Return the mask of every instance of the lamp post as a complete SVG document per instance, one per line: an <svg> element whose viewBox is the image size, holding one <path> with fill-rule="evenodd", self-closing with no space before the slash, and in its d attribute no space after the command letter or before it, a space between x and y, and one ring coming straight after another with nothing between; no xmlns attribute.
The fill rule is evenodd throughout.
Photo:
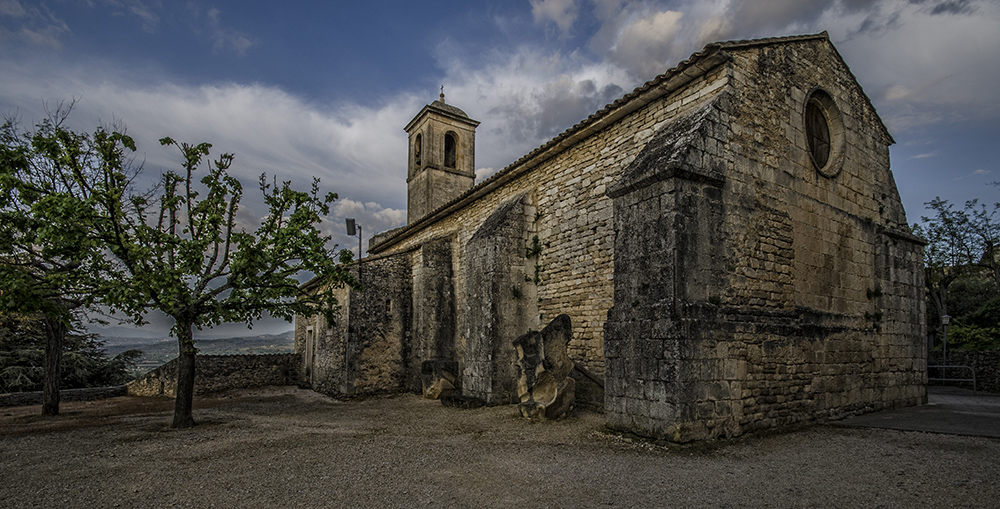
<svg viewBox="0 0 1000 509"><path fill-rule="evenodd" d="M348 374L353 364L354 357L353 355L354 349L351 345L353 340L350 323L351 314L348 310L348 325L345 331L345 347L343 350L343 380L348 380ZM360 284L362 280L362 229L361 225L357 224L354 218L346 218L346 225L347 234L354 237L355 233L359 240L359 244L357 270L358 272L357 280ZM352 395L354 392L353 384L348 384L345 392ZM348 298L349 303L351 298L349 293Z"/></svg>
<svg viewBox="0 0 1000 509"><path fill-rule="evenodd" d="M947 358L947 328L950 322L950 315L943 315L941 319L943 327L943 357L942 364L944 372L943 376L946 378Z"/></svg>
<svg viewBox="0 0 1000 509"><path fill-rule="evenodd" d="M346 224L347 234L351 236L357 236L359 240L359 247L358 256L359 264L362 257L362 226L356 223L354 218L346 218Z"/></svg>

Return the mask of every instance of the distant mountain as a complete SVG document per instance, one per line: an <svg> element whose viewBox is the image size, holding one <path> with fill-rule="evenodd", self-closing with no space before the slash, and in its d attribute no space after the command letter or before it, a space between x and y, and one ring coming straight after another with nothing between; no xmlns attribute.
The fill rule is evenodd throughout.
<svg viewBox="0 0 1000 509"><path fill-rule="evenodd" d="M294 351L294 331L289 331L284 333L219 339L205 339L195 341L200 354L214 355L290 353ZM114 356L127 350L137 349L144 353L137 363L137 372L144 373L169 361L177 356L178 346L175 338L100 337L105 343L104 349L109 356Z"/></svg>

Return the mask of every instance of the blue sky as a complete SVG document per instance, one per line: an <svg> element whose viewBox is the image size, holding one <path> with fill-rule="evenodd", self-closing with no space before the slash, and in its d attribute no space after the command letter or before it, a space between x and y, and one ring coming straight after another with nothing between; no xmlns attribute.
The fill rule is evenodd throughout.
<svg viewBox="0 0 1000 509"><path fill-rule="evenodd" d="M241 219L251 225L261 211L252 191L261 171L306 186L313 175L322 178L322 188L340 195L327 227L340 245L356 249L356 241L342 234L343 218L355 216L368 234L405 223L405 123L444 86L447 100L481 122L477 136L477 173L481 180L712 41L827 32L870 97L897 142L891 149L893 171L911 223L924 214L923 203L937 196L959 203L975 198L992 203L1000 200L997 148L1000 135L1000 2L983 0L693 0L687 1L597 0L300 2L109 0L0 0L0 113L17 116L28 127L61 101L78 101L69 122L74 129L92 131L97 125L122 120L138 143L138 156L152 180L164 168L177 168L178 153L159 147L155 140L168 135L180 141L214 143L214 153L235 152L234 173L248 185ZM266 320L254 329L264 333L286 330L291 326ZM234 329L225 327L201 335L225 335ZM150 330L162 331L159 319Z"/></svg>

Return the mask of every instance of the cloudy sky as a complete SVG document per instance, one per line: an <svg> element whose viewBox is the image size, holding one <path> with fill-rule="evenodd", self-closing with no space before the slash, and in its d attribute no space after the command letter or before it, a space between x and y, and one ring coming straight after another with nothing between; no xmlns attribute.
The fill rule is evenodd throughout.
<svg viewBox="0 0 1000 509"><path fill-rule="evenodd" d="M477 173L480 180L713 41L828 32L898 142L891 149L893 170L911 223L924 214L923 203L937 196L959 203L972 198L1000 202L1000 188L988 184L1000 179L996 155L1000 137L1000 3L993 0L696 0L684 1L618 0L423 1L316 2L109 0L0 0L0 112L29 127L62 102L77 101L69 125L84 132L119 120L128 126L150 179L164 168L178 168L178 153L158 146L157 139L168 135L180 141L213 143L215 153L235 152L234 172L247 186L245 214L249 219L260 212L253 198L256 179L262 171L305 187L313 176L320 177L322 189L340 194L327 227L339 245L356 249L356 241L341 232L344 218L354 216L369 234L405 223L405 124L445 86L446 100L482 123L477 132ZM291 325L267 321L254 328L261 333L281 332ZM204 337L232 332L232 328L202 333Z"/></svg>

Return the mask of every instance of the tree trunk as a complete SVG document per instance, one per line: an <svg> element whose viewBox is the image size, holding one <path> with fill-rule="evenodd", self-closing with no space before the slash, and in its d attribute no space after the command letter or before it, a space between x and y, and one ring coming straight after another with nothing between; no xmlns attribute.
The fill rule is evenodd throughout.
<svg viewBox="0 0 1000 509"><path fill-rule="evenodd" d="M179 351L177 366L177 384L175 402L175 411L171 428L188 428L196 425L192 413L195 376L195 359L197 351L194 345L192 325L188 323L181 323L177 328Z"/></svg>
<svg viewBox="0 0 1000 509"><path fill-rule="evenodd" d="M60 399L59 387L61 379L61 362L67 327L63 321L55 318L47 317L43 319L46 339L44 352L43 369L42 414L52 416L58 415Z"/></svg>

